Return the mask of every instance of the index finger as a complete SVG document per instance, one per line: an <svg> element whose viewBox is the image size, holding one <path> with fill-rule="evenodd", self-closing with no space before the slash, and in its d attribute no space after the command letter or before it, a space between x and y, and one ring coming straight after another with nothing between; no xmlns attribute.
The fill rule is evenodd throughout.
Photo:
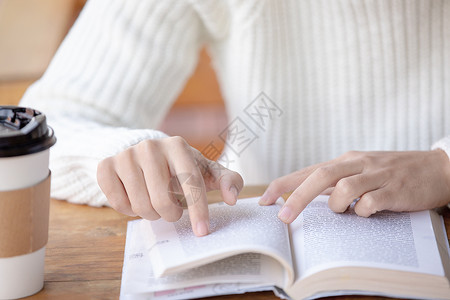
<svg viewBox="0 0 450 300"><path fill-rule="evenodd" d="M179 141L185 145L181 145L171 149L169 161L173 170L172 174L176 174L177 178L185 197L189 213L192 228L195 235L202 236L209 234L209 215L205 184L202 176L188 145L183 141Z"/></svg>
<svg viewBox="0 0 450 300"><path fill-rule="evenodd" d="M317 169L320 167L330 164L330 162L323 162L318 164L307 167L300 170L284 176L278 178L272 181L269 185L264 193L261 197L259 203L261 205L269 205L274 204L277 200L282 194L294 191L297 187Z"/></svg>
<svg viewBox="0 0 450 300"><path fill-rule="evenodd" d="M278 215L281 220L286 223L290 223L295 220L298 216L312 200L318 196L321 192L330 187L335 186L340 179L360 173L363 168L362 164L356 160L338 162L328 165L320 167L313 171L291 195L283 206Z"/></svg>

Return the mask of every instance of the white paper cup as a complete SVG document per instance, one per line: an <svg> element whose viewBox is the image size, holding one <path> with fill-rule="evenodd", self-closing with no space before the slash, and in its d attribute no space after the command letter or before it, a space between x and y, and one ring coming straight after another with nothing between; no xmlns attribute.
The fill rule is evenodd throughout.
<svg viewBox="0 0 450 300"><path fill-rule="evenodd" d="M49 149L56 141L51 130L46 125L45 116L34 110L14 107L0 107L0 193L7 192L2 194L0 201L7 201L6 196L24 189L36 186L48 179L49 175ZM0 299L15 299L28 296L36 293L42 289L44 284L44 269L45 245L31 252L17 255L4 257L0 254ZM16 225L15 222L6 222L5 226L9 226L12 231ZM0 241L0 248L7 243L14 243L14 240ZM12 116L18 112L23 113L15 120ZM49 201L50 194L44 196L44 201ZM0 211L0 218L5 218L4 212ZM22 236L16 239L26 238ZM48 234L48 224L46 228ZM23 118L25 120L16 120Z"/></svg>

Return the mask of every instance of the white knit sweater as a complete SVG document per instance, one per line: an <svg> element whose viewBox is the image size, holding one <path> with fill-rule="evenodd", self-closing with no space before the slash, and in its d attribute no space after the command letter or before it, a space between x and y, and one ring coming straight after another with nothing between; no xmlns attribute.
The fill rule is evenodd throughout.
<svg viewBox="0 0 450 300"><path fill-rule="evenodd" d="M178 95L196 65L199 49L205 44L209 49L220 84L230 122L228 144L222 162L227 166L240 172L247 184L266 183L275 178L314 163L333 158L349 150L426 150L436 146L450 153L450 1L378 0L355 1L295 0L278 1L274 0L185 1L179 0L90 0L55 56L45 75L28 90L21 104L42 110L55 130L58 141L51 154L51 168L53 172L52 196L73 202L104 206L106 200L95 182L97 162L145 139L159 138L166 135L155 130Z"/></svg>

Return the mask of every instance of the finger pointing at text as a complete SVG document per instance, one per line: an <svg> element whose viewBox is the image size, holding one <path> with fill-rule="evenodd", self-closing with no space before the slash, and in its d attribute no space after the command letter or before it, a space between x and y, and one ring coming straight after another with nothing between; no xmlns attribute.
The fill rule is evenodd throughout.
<svg viewBox="0 0 450 300"><path fill-rule="evenodd" d="M285 223L292 223L304 209L313 199L326 190L333 187L329 200L329 207L336 212L345 212L355 199L360 198L354 207L356 214L367 217L379 211L385 210L398 211L417 211L442 206L450 202L450 161L447 155L441 150L431 151L385 152L349 152L333 160L308 167L275 180L270 184L260 201L260 205L269 205L274 203L278 197L287 192L292 192L277 216Z"/></svg>

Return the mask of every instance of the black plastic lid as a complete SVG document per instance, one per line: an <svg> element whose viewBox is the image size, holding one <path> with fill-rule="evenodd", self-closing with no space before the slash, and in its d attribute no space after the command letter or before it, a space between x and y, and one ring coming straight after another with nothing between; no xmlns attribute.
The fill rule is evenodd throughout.
<svg viewBox="0 0 450 300"><path fill-rule="evenodd" d="M45 115L38 111L30 108L11 106L0 106L0 157L8 157L24 155L36 153L47 149L54 145L57 140L51 127L47 126Z"/></svg>

